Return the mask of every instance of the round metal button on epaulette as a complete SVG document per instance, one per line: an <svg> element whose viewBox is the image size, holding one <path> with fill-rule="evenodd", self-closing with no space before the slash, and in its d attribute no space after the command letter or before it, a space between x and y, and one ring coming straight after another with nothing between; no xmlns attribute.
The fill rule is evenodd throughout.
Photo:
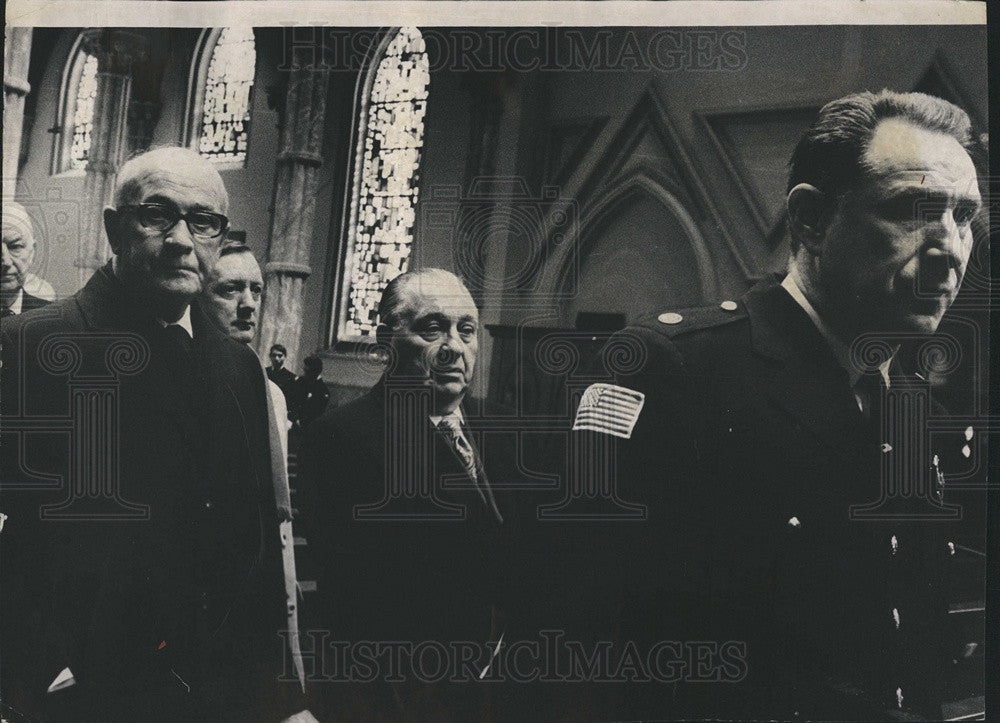
<svg viewBox="0 0 1000 723"><path fill-rule="evenodd" d="M679 313L667 312L658 316L658 321L665 324L672 325L683 322L683 317Z"/></svg>
<svg viewBox="0 0 1000 723"><path fill-rule="evenodd" d="M727 311L735 311L739 308L736 302L729 300L727 300L720 303L720 308Z"/></svg>

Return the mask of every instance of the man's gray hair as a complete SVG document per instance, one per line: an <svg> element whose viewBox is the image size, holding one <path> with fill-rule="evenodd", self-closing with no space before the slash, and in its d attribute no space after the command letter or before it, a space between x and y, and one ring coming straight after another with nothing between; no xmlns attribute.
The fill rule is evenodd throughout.
<svg viewBox="0 0 1000 723"><path fill-rule="evenodd" d="M118 171L113 197L113 202L116 207L132 204L138 200L145 180L159 173L181 166L187 166L203 171L207 186L213 189L219 198L223 200L223 213L228 210L228 194L219 173L209 161L190 148L180 147L160 147L135 155L123 164Z"/></svg>

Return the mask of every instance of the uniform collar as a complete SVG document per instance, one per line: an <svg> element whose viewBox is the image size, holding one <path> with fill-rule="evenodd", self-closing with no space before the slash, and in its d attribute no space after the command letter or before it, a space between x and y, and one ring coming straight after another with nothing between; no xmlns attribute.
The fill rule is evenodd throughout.
<svg viewBox="0 0 1000 723"><path fill-rule="evenodd" d="M792 298L806 313L829 346L837 362L848 374L851 387L855 386L863 374L851 360L850 349L824 322L802 291L797 279L797 273L793 266L780 285L786 290ZM890 384L890 375L889 370L893 359L892 355L878 367L887 388Z"/></svg>

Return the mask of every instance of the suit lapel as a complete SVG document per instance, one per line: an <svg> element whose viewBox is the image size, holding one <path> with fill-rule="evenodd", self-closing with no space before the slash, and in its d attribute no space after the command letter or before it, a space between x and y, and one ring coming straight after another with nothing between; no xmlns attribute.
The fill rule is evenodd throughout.
<svg viewBox="0 0 1000 723"><path fill-rule="evenodd" d="M491 519L502 523L507 518L502 509L501 500L497 498L497 494L493 487L486 469L482 449L479 443L479 423L482 419L482 401L466 397L462 403L462 412L464 421L465 435L474 452L479 485L487 499L487 503L492 509Z"/></svg>
<svg viewBox="0 0 1000 723"><path fill-rule="evenodd" d="M120 284L114 276L110 262L96 272L81 291L76 302L86 325L89 330L142 336L151 357L144 370L137 375L123 377L121 381L122 399L131 405L135 403L148 405L151 418L159 417L183 433L189 418L188 409L184 399L173 385L165 382L166 367L157 351L161 346L156 337L159 333L155 320L141 318L135 304L127 299Z"/></svg>
<svg viewBox="0 0 1000 723"><path fill-rule="evenodd" d="M853 450L860 421L860 417L846 372L836 362L831 351L810 318L782 287L772 282L756 286L744 298L751 322L753 348L762 360L761 384L767 396L824 444L839 452Z"/></svg>
<svg viewBox="0 0 1000 723"><path fill-rule="evenodd" d="M465 435L474 452L477 472L481 481L488 486L489 482L488 477L483 460L483 455L479 442L479 423L482 419L473 408L473 405L467 397L462 403L463 426Z"/></svg>
<svg viewBox="0 0 1000 723"><path fill-rule="evenodd" d="M257 471L268 467L269 449L252 444L250 440L268 439L266 401L257 391L267 394L265 377L262 370L260 390L252 389L249 381L237 391L230 380L240 380L234 364L234 351L227 336L213 325L201 311L197 301L191 304L192 325L195 332L193 354L197 373L204 375L206 391L204 412L207 418L211 438L236 434L243 447L245 458L256 462L248 465L255 475L255 487L260 488L265 481L258 478Z"/></svg>

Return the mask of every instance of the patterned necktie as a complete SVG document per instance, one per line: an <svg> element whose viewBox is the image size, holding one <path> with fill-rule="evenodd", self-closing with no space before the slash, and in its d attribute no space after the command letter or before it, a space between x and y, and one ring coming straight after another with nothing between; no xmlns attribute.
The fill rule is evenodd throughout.
<svg viewBox="0 0 1000 723"><path fill-rule="evenodd" d="M447 438L453 449L457 454L463 465L465 472L473 481L477 481L478 477L474 451L462 432L458 419L447 415L438 423L438 428Z"/></svg>
<svg viewBox="0 0 1000 723"><path fill-rule="evenodd" d="M463 433L458 418L454 416L446 416L437 424L437 429L445 435L462 464L465 472L473 482L477 493L483 504L489 509L501 524L503 520L488 485L484 481L480 481L476 461L476 454Z"/></svg>

